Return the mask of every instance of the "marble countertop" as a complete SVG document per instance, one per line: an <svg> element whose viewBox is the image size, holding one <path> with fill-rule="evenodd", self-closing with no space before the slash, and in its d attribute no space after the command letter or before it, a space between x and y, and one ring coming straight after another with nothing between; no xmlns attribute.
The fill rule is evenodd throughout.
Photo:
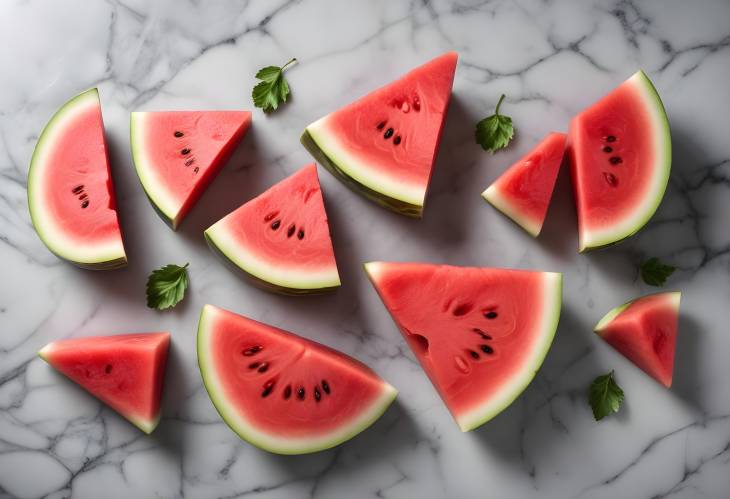
<svg viewBox="0 0 730 499"><path fill-rule="evenodd" d="M730 490L730 225L730 91L729 2L523 1L326 2L321 0L228 2L109 0L104 2L11 0L0 3L0 364L0 497L105 498L189 497L326 498L602 498L727 497ZM297 139L307 123L448 49L460 52L452 103L423 221L415 221L388 212L353 194L327 173L320 170L343 286L335 294L316 297L280 297L254 289L223 266L204 245L202 230L247 199L312 160ZM420 369L361 270L361 262L374 259L423 261L561 271L565 277L564 309L554 345L533 383L511 407L476 432L461 434ZM198 313L204 303L212 303L311 337L362 359L401 391L398 401L371 429L337 449L300 457L273 456L239 440L218 417L203 388L196 364L194 341ZM571 116L639 69L646 70L662 94L672 125L674 160L668 194L648 227L622 245L585 255L578 254L574 212L566 176L561 176L543 235L535 241L481 199L480 191L549 130L565 130ZM93 273L60 262L47 251L32 229L25 199L28 163L40 129L56 108L71 96L94 85L99 87L130 266L122 271ZM133 171L128 144L130 111L163 109L249 108L256 69L296 57L301 63L286 74L293 89L293 100L272 117L255 110L253 126L231 161L175 234L153 212ZM173 341L160 427L147 437L36 358L37 349L56 338L151 330L171 330ZM654 255L679 268L666 288L683 292L674 388L663 389L593 335L592 326L610 308L652 290L637 278L637 262ZM191 290L175 310L159 314L144 307L144 282L151 269L172 262L190 262ZM508 151L489 156L473 143L473 127L505 92L503 110L515 120L518 137ZM596 424L585 399L590 379L613 368L627 395L621 414Z"/></svg>

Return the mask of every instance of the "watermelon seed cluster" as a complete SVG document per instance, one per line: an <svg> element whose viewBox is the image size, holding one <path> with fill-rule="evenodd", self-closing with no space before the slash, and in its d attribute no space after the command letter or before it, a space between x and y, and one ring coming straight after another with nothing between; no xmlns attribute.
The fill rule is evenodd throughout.
<svg viewBox="0 0 730 499"><path fill-rule="evenodd" d="M79 200L81 201L81 208L86 209L89 205L88 195L84 191L84 184L79 184L72 189L72 194L77 195Z"/></svg>
<svg viewBox="0 0 730 499"><path fill-rule="evenodd" d="M617 138L613 135L609 135L604 137L604 146L602 147L602 151L607 154L613 153L614 149L610 144L616 142ZM609 172L603 172L604 178L608 184L612 187L616 187L618 184L618 180L614 174ZM617 155L613 155L609 157L608 161L611 165L616 166L623 163L623 159Z"/></svg>

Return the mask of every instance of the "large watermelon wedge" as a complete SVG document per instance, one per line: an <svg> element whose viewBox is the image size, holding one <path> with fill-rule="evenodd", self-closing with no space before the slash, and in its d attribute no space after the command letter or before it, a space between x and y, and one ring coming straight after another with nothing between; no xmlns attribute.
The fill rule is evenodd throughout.
<svg viewBox="0 0 730 499"><path fill-rule="evenodd" d="M462 431L469 431L488 421L508 406L528 385L541 365L553 340L560 314L562 290L562 275L557 273L483 268L473 268L413 263L394 263L372 262L364 266L378 293L400 330Z"/></svg>
<svg viewBox="0 0 730 499"><path fill-rule="evenodd" d="M99 337L88 337L54 341L46 345L38 355L56 369L108 405L146 433L151 433L156 427L160 418L160 403L167 356L170 339L170 334L165 332L154 333L129 334Z"/></svg>
<svg viewBox="0 0 730 499"><path fill-rule="evenodd" d="M135 112L131 113L130 138L133 158L137 173L147 195L161 218L175 230L182 220L226 162L249 127L252 113L241 111L169 111L165 112Z"/></svg>
<svg viewBox="0 0 730 499"><path fill-rule="evenodd" d="M534 148L514 164L484 191L482 197L518 224L534 237L538 236L542 228L563 158L566 139L566 134L554 132L548 135Z"/></svg>
<svg viewBox="0 0 730 499"><path fill-rule="evenodd" d="M397 212L414 217L421 215L440 140L441 132L448 107L458 55L451 51L413 70L401 78L322 118L306 127L301 139L303 144L317 160L348 185L376 202Z"/></svg>
<svg viewBox="0 0 730 499"><path fill-rule="evenodd" d="M397 391L362 363L330 348L279 329L206 304L201 313L197 339L198 361L204 383L214 405L224 420L240 437L265 450L281 454L304 454L333 447L355 436L376 421L396 397Z"/></svg>
<svg viewBox="0 0 730 499"><path fill-rule="evenodd" d="M644 72L639 71L598 102L575 117L570 124L568 147L579 228L579 251L611 245L634 234L644 226L655 212L662 199L667 185L671 167L671 140L668 120L661 100L654 86Z"/></svg>
<svg viewBox="0 0 730 499"><path fill-rule="evenodd" d="M339 286L340 281L334 254L321 190L315 164L311 164L273 186L254 199L249 201L216 223L205 231L205 238L213 251L264 288L287 294L297 294L328 291Z"/></svg>
<svg viewBox="0 0 730 499"><path fill-rule="evenodd" d="M104 128L98 92L94 87L66 102L53 116L40 135L33 154L28 175L28 201L32 222L40 238L54 254L79 266L92 269L111 269L126 265L127 261L118 220L104 134Z"/></svg>
<svg viewBox="0 0 730 499"><path fill-rule="evenodd" d="M670 387L672 382L681 292L665 292L642 297L615 308L608 312L595 327L595 332L614 348L621 353L649 375L665 386Z"/></svg>

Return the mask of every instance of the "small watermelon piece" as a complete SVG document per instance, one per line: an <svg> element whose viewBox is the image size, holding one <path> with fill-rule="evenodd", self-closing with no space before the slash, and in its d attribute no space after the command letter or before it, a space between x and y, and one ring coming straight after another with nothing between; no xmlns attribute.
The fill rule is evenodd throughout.
<svg viewBox="0 0 730 499"><path fill-rule="evenodd" d="M112 408L146 433L151 433L160 421L160 403L167 356L170 340L170 334L166 332L159 332L78 338L54 341L46 345L38 355L56 369Z"/></svg>
<svg viewBox="0 0 730 499"><path fill-rule="evenodd" d="M561 164L565 147L566 134L554 132L548 135L532 150L515 163L482 193L483 198L518 224L534 237L538 236L542 228Z"/></svg>
<svg viewBox="0 0 730 499"><path fill-rule="evenodd" d="M296 294L328 291L341 285L336 263L321 189L315 164L310 164L289 177L276 184L260 195L244 204L206 230L205 237L211 249L263 288L287 294Z"/></svg>
<svg viewBox="0 0 730 499"><path fill-rule="evenodd" d="M510 405L528 385L541 365L551 345L559 319L562 296L562 275L558 273L500 269L458 267L417 263L396 263L372 262L364 266L379 295L409 345L462 431L469 431L485 423Z"/></svg>
<svg viewBox="0 0 730 499"><path fill-rule="evenodd" d="M619 352L660 383L669 388L672 382L681 292L665 292L642 297L613 309L604 316L594 328L596 333Z"/></svg>
<svg viewBox="0 0 730 499"><path fill-rule="evenodd" d="M243 111L169 111L165 112L131 112L131 150L137 174L149 199L162 219L175 230L183 219L224 165L250 126L252 113Z"/></svg>
<svg viewBox="0 0 730 499"><path fill-rule="evenodd" d="M568 148L579 229L579 251L598 248L616 243L634 234L644 226L656 211L666 190L671 168L671 141L669 125L661 99L652 83L643 71L639 71L598 102L575 117L571 123L568 140Z"/></svg>
<svg viewBox="0 0 730 499"><path fill-rule="evenodd" d="M27 188L30 213L35 230L52 253L81 267L93 269L111 269L125 266L127 261L117 214L106 146L101 108L97 89L93 88L66 102L52 117L41 133L35 148L30 165Z"/></svg>
<svg viewBox="0 0 730 499"><path fill-rule="evenodd" d="M305 454L331 448L353 437L371 425L381 416L396 397L397 391L365 365L335 350L293 334L207 304L201 312L197 340L198 362L205 386L214 405L224 420L240 437L265 450L281 454Z"/></svg>
<svg viewBox="0 0 730 499"><path fill-rule="evenodd" d="M306 127L300 141L317 160L350 187L382 205L402 214L420 218L439 145L441 133L448 107L458 55L451 51L413 70L401 78L320 119Z"/></svg>

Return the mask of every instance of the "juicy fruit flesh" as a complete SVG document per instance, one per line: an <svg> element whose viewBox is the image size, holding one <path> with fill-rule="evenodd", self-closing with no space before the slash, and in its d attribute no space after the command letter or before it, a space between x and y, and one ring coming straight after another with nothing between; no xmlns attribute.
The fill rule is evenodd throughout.
<svg viewBox="0 0 730 499"><path fill-rule="evenodd" d="M462 429L469 430L488 420L513 400L524 388L540 365L554 334L559 312L560 274L511 270L455 267L420 264L394 264L375 262L365 266L381 297L422 366Z"/></svg>
<svg viewBox="0 0 730 499"><path fill-rule="evenodd" d="M483 194L486 200L490 202L534 236L540 233L548 208L563 157L566 139L566 135L561 133L551 133L532 150L513 165L490 186Z"/></svg>
<svg viewBox="0 0 730 499"><path fill-rule="evenodd" d="M666 188L671 160L671 143L664 109L651 83L643 73L639 72L592 106L574 118L570 128L569 150L579 225L580 249L607 245L629 236L642 227L655 211Z"/></svg>
<svg viewBox="0 0 730 499"><path fill-rule="evenodd" d="M147 433L153 430L159 419L162 385L170 337L169 333L146 333L97 337L91 337L57 341L49 344L40 351L39 355L56 369L74 381L128 419Z"/></svg>
<svg viewBox="0 0 730 499"><path fill-rule="evenodd" d="M371 424L387 407L395 396L396 391L364 365L338 352L295 335L206 304L202 314L198 340L199 360L207 388L217 408L228 424L244 438L270 451L284 453L312 452L333 446L349 438Z"/></svg>
<svg viewBox="0 0 730 499"><path fill-rule="evenodd" d="M680 293L673 292L652 295L640 298L611 312L596 327L596 332L608 343L648 374L665 386L670 387L672 382L678 320Z"/></svg>
<svg viewBox="0 0 730 499"><path fill-rule="evenodd" d="M148 196L175 228L199 198L231 154L250 125L251 113L242 111L172 111L168 112L132 112L132 147L136 168Z"/></svg>

